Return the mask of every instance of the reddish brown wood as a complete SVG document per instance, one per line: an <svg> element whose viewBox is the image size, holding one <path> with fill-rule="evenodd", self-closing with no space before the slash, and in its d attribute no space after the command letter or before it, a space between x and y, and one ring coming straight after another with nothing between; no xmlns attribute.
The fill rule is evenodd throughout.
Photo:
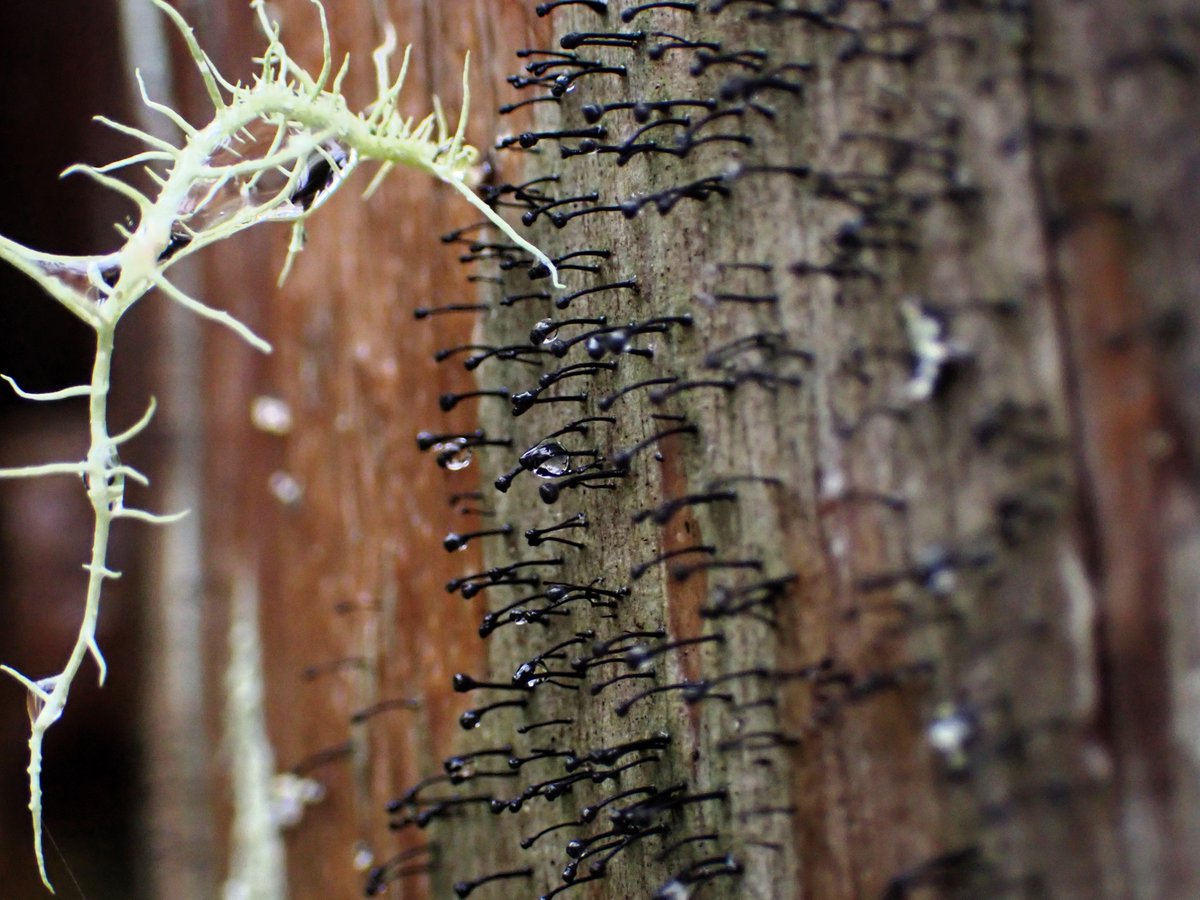
<svg viewBox="0 0 1200 900"><path fill-rule="evenodd" d="M325 749L351 741L354 751L309 773L325 785L328 797L286 836L293 896L349 896L365 878L354 858L365 847L381 862L406 844L387 831L384 803L432 769L453 744L457 716L467 704L449 691L452 672L477 670L473 628L443 587L447 579L481 567L476 545L451 556L439 547L446 530L470 530L478 519L454 513L446 501L451 493L476 489L476 467L449 474L416 448L416 432L475 428L470 402L448 417L437 408L439 394L471 387L461 371L431 362L435 349L471 340L472 316L447 316L416 323L414 307L472 300L473 290L454 261L462 247L443 245L435 237L476 218L450 190L419 174L397 171L367 204L352 185L313 220L308 246L283 290L273 287L288 239L284 229L258 231L212 255L204 294L243 318L275 344L275 355L263 359L225 334L206 334L206 370L214 380L207 424L209 486L205 511L210 583L206 604L211 662L211 737L215 746L221 726L220 682L230 590L240 570L259 579L270 735L281 772ZM521 40L519 5L481 2L468 4L402 3L377 11L393 21L402 40L417 43L401 106L412 115L424 117L436 92L452 117L458 113L463 55L471 49L474 118L467 138L485 148L492 138L498 74L506 64L500 49ZM352 102L366 102L374 83L369 54L383 38L376 19L365 6L356 11L330 9L336 51L354 57L346 91ZM291 51L310 64L318 58L317 30L309 3L276 4ZM297 424L284 439L256 433L249 422L250 404L260 394L286 400ZM358 726L349 722L354 711L397 697L418 698L421 709L385 712ZM304 489L301 501L287 508L271 496L267 484L272 472L286 472ZM365 664L304 682L304 668L348 657L362 657ZM229 24L223 57L258 44ZM235 3L228 22L246 22L246 13ZM222 827L216 844L227 849L230 836Z"/></svg>
<svg viewBox="0 0 1200 900"><path fill-rule="evenodd" d="M742 323L733 313L702 311L690 299L713 286L707 263L751 255L777 264L778 326L809 341L817 359L802 393L689 396L681 407L702 427L703 444L675 439L614 503L587 500L599 560L613 573L701 539L756 554L798 577L773 638L731 629L728 656L697 647L663 664L664 679L738 668L741 660L796 667L830 656L853 683L911 671L894 686L840 707L837 688L781 687L780 719L802 742L765 778L749 758L712 752L725 724L715 710L648 701L628 720L584 718L561 740L593 747L669 722L677 731L663 771L744 791L730 810L684 819L698 827L785 798L796 813L769 827L782 852L756 857L751 828L730 828L748 875L710 890L713 896L877 897L907 888L967 895L1192 896L1196 874L1196 379L1197 341L1175 322L1194 320L1195 246L1195 21L1167 4L1111 3L947 4L929 18L930 49L912 66L874 57L843 66L836 34L783 26L764 35L736 19L700 20L698 35L819 61L804 102L754 134L782 159L827 171L882 171L887 148L845 135L878 129L939 144L948 109L957 161L974 201L931 205L911 222L918 253L880 252L881 284L783 277L790 263L822 257L850 213L804 184L745 180L728 202L624 223L593 218L572 239L605 240L641 282L642 298L612 301L614 318L694 307L702 328L663 344L688 371ZM364 845L380 860L421 838L388 833L383 805L457 749L512 735L509 721L464 739L454 720L472 702L449 691L453 671L500 678L538 645L528 635L498 634L481 650L474 626L486 605L446 595L445 580L505 558L497 544L447 557L439 537L459 524L444 498L488 480L512 454L485 454L464 473L444 474L414 448L416 430L476 427L475 400L448 418L436 410L439 393L471 388L469 375L429 360L435 349L471 339L468 319L413 323L410 308L474 298L440 233L474 219L460 202L422 177L399 173L366 205L346 191L314 220L309 246L282 293L270 286L286 235L254 235L214 256L206 292L267 334L278 350L264 361L224 334L209 334L208 464L212 734L217 740L226 604L238 572L254 572L260 585L270 733L281 769L350 739L353 754L314 771L329 793L288 836L290 881L297 896L339 896L363 883L353 856ZM385 12L416 45L406 108L421 115L434 88L456 110L460 57L472 48L476 145L526 126L495 119L516 47L550 45L549 22L532 16L532 3L393 3ZM1020 314L961 313L951 331L974 355L964 383L901 419L873 412L902 392L909 371L884 352L909 348L896 304L910 295L941 303L1019 298ZM438 824L444 862L433 883L562 856L555 847L517 854L513 821L480 815ZM751 470L783 477L784 489L747 491L738 507L682 512L663 533L630 528L628 512L701 487L712 475ZM563 191L597 183L619 198L662 187L729 161L717 151L681 162L610 169L588 157L564 169ZM709 586L700 575L679 586L657 571L643 582L632 614L684 638L701 630L697 609ZM949 773L926 728L945 702L975 711L986 723L971 773ZM939 597L909 577L865 591L863 581L906 568L938 546L990 552ZM368 97L367 53L380 37L373 17L332 11L337 45L355 53L351 97ZM581 896L641 896L653 890L664 873L648 851ZM262 393L287 399L297 426L282 440L252 431L248 405ZM1004 429L991 447L980 429L1009 402L1033 416L1033 451ZM517 425L488 398L478 407L487 429L531 440L554 418L532 414ZM624 430L601 438L608 453L653 433L647 397L632 396ZM294 46L317 53L311 9L299 0L278 4ZM661 97L691 89L695 79L680 64L637 83ZM349 725L354 710L396 696L420 698L423 707ZM546 515L536 500L486 490L505 521ZM282 508L265 487L272 471L288 472L304 489L298 504ZM304 667L360 655L367 664L303 682ZM563 808L541 805L519 820L522 835L558 820ZM496 317L488 339L523 340L529 324ZM625 99L622 81L588 86L591 101ZM596 23L577 10L554 17L556 33ZM656 12L655 27L692 29L690 16ZM904 509L854 498L854 491L902 496ZM862 3L849 16L868 29L884 12ZM962 853L942 882L921 867ZM528 163L535 174L555 167L551 151ZM509 155L498 155L502 178L521 175ZM571 708L565 699L539 701L539 714ZM394 892L416 895L429 885L416 879ZM898 184L917 193L930 183L911 176ZM538 239L568 250L544 224Z"/></svg>

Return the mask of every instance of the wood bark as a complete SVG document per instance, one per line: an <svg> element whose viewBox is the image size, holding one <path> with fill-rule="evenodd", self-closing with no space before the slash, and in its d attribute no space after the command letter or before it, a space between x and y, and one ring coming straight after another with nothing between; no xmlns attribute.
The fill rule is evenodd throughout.
<svg viewBox="0 0 1200 900"><path fill-rule="evenodd" d="M226 335L209 336L206 514L212 731L219 734L225 608L240 571L252 570L261 592L268 726L280 770L300 766L327 794L287 836L290 890L298 898L361 895L369 867L423 842L435 846L432 871L389 881L389 896L447 896L455 883L509 872L477 896L539 896L563 886L566 841L610 830L612 811L642 802L645 833L580 861L578 880L611 851L603 876L571 890L590 897L641 897L690 880L709 897L1185 897L1197 895L1197 686L1197 284L1197 13L1192 3L997 1L697 4L697 11L571 4L538 18L532 2L410 2L331 12L337 46L354 50L350 97L366 99L383 14L416 46L405 103L422 116L434 90L455 111L462 54L472 50L472 142L487 148L505 135L546 134L492 153L492 186L555 178L502 198L539 213L529 233L555 257L582 250L562 292L529 277L522 253L438 242L474 217L449 191L399 172L366 204L346 192L322 211L286 288L272 287L286 235L256 236L214 255L207 292L275 342L275 356L258 360ZM489 359L467 374L459 354L435 364L434 352L461 344L524 345L541 318L606 317L606 323L563 326L562 340L595 328L681 316L626 343L653 356L597 350L604 365L545 387L542 398L586 394L513 416L509 399L481 396L440 411L439 395L476 389L532 390L539 376L590 359L582 342L560 358ZM562 755L507 766L506 754L479 758L464 785L432 784L390 814L385 807L455 754L510 746L513 756L596 751L592 777L495 815L483 801L437 808L451 797L520 798L525 787L568 775ZM504 494L491 485L524 452L582 415L614 418L553 439L618 473L587 487L522 471ZM496 108L549 91L505 83L571 32L622 33L575 52L621 72L559 67L574 89L504 117ZM580 640L544 662L561 675L525 694L451 691L454 672L496 682L575 634ZM416 432L466 433L478 428L512 446L476 448L470 466L451 472L417 449ZM482 617L558 582L629 593L531 599L531 621L477 635ZM541 584L487 586L473 600L447 594L448 579L532 560L560 559L528 570ZM284 437L254 431L249 410L259 395L285 399L294 421ZM317 53L315 24L306 3L278 4L291 45ZM520 839L580 817L584 806L641 786L668 793L635 795L521 850ZM654 654L639 672L619 653L576 678L570 660L596 654L595 641ZM529 544L524 534L579 514L588 527L553 533L583 545ZM446 553L442 536L508 525L513 531ZM611 110L589 125L585 106L684 100L708 105ZM529 704L492 710L467 734L456 721L464 711L514 697ZM414 307L483 302L487 312L413 317ZM662 734L670 743L606 760L601 752ZM354 714L399 697L421 704L354 720ZM557 309L552 298L611 284ZM429 827L387 827L425 811ZM565 486L550 505L538 488Z"/></svg>

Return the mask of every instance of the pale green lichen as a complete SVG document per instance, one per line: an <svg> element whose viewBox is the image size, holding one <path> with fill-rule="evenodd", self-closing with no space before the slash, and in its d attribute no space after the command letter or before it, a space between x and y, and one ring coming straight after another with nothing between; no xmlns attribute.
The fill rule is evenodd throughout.
<svg viewBox="0 0 1200 900"><path fill-rule="evenodd" d="M225 753L236 762L230 774L233 811L231 826L229 872L222 891L222 900L283 900L287 895L285 849L280 832L282 824L276 813L281 804L276 787L279 783L293 790L292 806L303 810L305 779L275 776L274 755L267 735L261 641L259 630L259 590L253 571L247 566L236 571L230 600L229 659L225 675ZM301 813L292 810L293 820Z"/></svg>
<svg viewBox="0 0 1200 900"><path fill-rule="evenodd" d="M290 58L260 0L251 2L268 40L259 72L249 85L230 83L219 74L180 14L163 0L150 0L179 28L215 111L210 123L199 129L142 91L144 102L176 125L184 137L178 147L139 129L101 118L103 123L144 143L149 149L104 166L77 165L66 171L82 173L129 199L137 208L137 225L132 231L117 227L125 241L117 252L93 256L64 256L38 252L0 236L0 257L36 281L44 290L96 332L96 351L90 383L48 393L29 393L5 376L12 389L26 399L44 401L88 397L91 443L85 460L0 469L0 478L82 475L95 516L84 616L71 654L58 674L36 680L5 666L0 667L28 689L31 723L29 780L35 856L43 882L52 890L45 869L42 842L41 748L46 731L61 716L72 684L86 656L93 657L103 683L107 665L94 637L104 579L120 577L106 565L110 526L117 518L169 524L184 514L162 515L124 506L124 481L146 482L139 470L121 463L117 447L141 433L152 418L154 403L137 423L115 436L108 431L107 406L115 328L126 311L154 288L186 308L231 329L256 348L268 353L270 346L237 319L186 294L166 278L173 263L262 221L292 221L294 234L280 281L303 243L304 222L364 160L382 164L367 193L396 165L419 169L450 185L516 244L549 269L554 285L561 288L552 261L518 234L475 194L470 185L478 153L463 141L469 101L464 67L464 102L454 133L435 98L433 114L418 122L402 116L397 107L410 55L407 49L398 77L392 80L388 65L397 41L389 26L384 44L374 54L378 96L361 114L350 110L340 90L348 65L335 72L323 6L314 0L324 38L322 67L315 78ZM153 199L110 173L144 163L158 189Z"/></svg>

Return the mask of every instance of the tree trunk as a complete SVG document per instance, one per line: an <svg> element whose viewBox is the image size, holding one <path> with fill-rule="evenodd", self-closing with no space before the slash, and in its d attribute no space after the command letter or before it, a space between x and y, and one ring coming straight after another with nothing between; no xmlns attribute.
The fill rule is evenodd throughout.
<svg viewBox="0 0 1200 900"><path fill-rule="evenodd" d="M282 292L272 287L286 237L255 235L213 254L206 293L270 337L277 353L261 361L222 333L208 338L207 548L211 731L229 741L253 731L253 709L221 699L232 598L244 588L259 606L266 728L277 766L319 781L326 794L287 834L287 876L294 897L356 896L399 850L433 847L376 875L392 896L440 895L496 874L477 896L539 896L564 888L564 865L587 896L876 897L1197 897L1200 523L1195 466L1200 420L1195 292L1200 282L1197 30L1194 3L1020 0L737 2L565 4L539 18L532 3L404 1L386 10L414 55L405 97L418 117L436 89L453 115L462 56L472 50L472 142L492 150L489 190L563 266L564 291L530 275L531 259L487 230L436 240L475 221L466 205L420 176L398 173L366 204L346 192L315 217L308 246ZM350 98L367 98L379 22L360 11L330 9L337 47L353 49ZM291 46L319 50L309 4L278 4ZM507 684L523 666L533 691L452 691L454 673ZM452 756L477 752L462 783L412 787ZM284 401L291 424L250 415L257 397ZM530 330L544 318L590 320L542 332L558 344L531 344ZM514 348L461 368L477 349L434 355L466 343ZM474 436L421 453L416 432L470 435ZM554 442L575 455L544 448L540 472L520 469L518 456ZM234 742L221 760L230 785L249 745ZM443 536L506 528L447 553ZM235 791L220 830L227 845L242 807ZM458 717L509 700L464 732ZM563 847L615 829L573 859ZM549 97L501 116L498 106ZM508 73L536 82L515 91Z"/></svg>

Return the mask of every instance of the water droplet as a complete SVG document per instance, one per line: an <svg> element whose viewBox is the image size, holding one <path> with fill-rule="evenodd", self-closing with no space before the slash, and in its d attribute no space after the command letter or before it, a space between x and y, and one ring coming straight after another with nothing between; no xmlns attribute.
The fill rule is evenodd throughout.
<svg viewBox="0 0 1200 900"><path fill-rule="evenodd" d="M268 477L268 487L272 495L283 504L290 506L297 504L303 496L303 487L294 477L284 471L276 471Z"/></svg>
<svg viewBox="0 0 1200 900"><path fill-rule="evenodd" d="M552 457L543 462L534 469L534 474L540 477L547 478L559 477L567 473L570 468L570 459L566 454L558 456Z"/></svg>
<svg viewBox="0 0 1200 900"><path fill-rule="evenodd" d="M266 433L282 436L289 433L293 425L293 419L290 407L285 400L276 397L266 396L259 396L254 399L251 406L251 419L253 426Z"/></svg>
<svg viewBox="0 0 1200 900"><path fill-rule="evenodd" d="M519 460L522 467L540 477L547 478L559 477L570 470L570 455L562 445L556 442L548 442L536 445L523 453Z"/></svg>
<svg viewBox="0 0 1200 900"><path fill-rule="evenodd" d="M358 872L365 872L375 863L375 855L368 845L363 841L359 841L354 845L353 865Z"/></svg>
<svg viewBox="0 0 1200 900"><path fill-rule="evenodd" d="M32 691L28 691L26 699L27 711L31 723L35 723L45 706L45 702L36 694ZM52 693L56 686L59 676L52 676L35 681L36 686L47 693ZM51 723L58 721L63 708L60 706Z"/></svg>
<svg viewBox="0 0 1200 900"><path fill-rule="evenodd" d="M436 452L438 465L450 471L458 471L466 468L471 464L473 457L472 449L461 441L451 441L433 445L432 449Z"/></svg>
<svg viewBox="0 0 1200 900"><path fill-rule="evenodd" d="M310 212L325 201L357 161L354 152L331 140L310 151L299 163L299 175L289 186L288 167L250 171L231 177L224 167L236 164L244 165L247 160L292 149L300 153L312 146L310 134L295 128L279 143L275 127L257 124L250 127L243 138L217 152L208 162L216 174L211 179L198 179L178 209L179 218L193 232L203 231L236 215L275 221L294 220ZM280 203L280 194L285 191L290 193Z"/></svg>
<svg viewBox="0 0 1200 900"><path fill-rule="evenodd" d="M290 773L282 773L272 777L270 789L270 816L274 824L280 828L288 828L298 824L302 820L306 806L320 802L325 796L325 788L323 784L313 779L300 777Z"/></svg>

